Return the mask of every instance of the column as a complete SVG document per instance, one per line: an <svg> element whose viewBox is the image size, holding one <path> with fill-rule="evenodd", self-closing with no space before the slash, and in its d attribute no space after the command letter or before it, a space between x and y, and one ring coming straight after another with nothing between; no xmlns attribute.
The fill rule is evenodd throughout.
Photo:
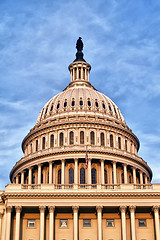
<svg viewBox="0 0 160 240"><path fill-rule="evenodd" d="M136 240L136 234L135 219L135 212L136 206L129 206L130 214L130 219L131 225L130 223L131 227L131 238L132 240Z"/></svg>
<svg viewBox="0 0 160 240"><path fill-rule="evenodd" d="M28 183L31 184L32 184L32 168L34 167L30 167L29 170L29 179Z"/></svg>
<svg viewBox="0 0 160 240"><path fill-rule="evenodd" d="M53 173L52 162L53 161L49 162L49 184L52 184L52 179Z"/></svg>
<svg viewBox="0 0 160 240"><path fill-rule="evenodd" d="M117 180L116 171L116 162L112 162L113 166L113 184L117 184Z"/></svg>
<svg viewBox="0 0 160 240"><path fill-rule="evenodd" d="M16 184L19 184L19 175L17 173L16 180Z"/></svg>
<svg viewBox="0 0 160 240"><path fill-rule="evenodd" d="M39 206L40 212L40 240L44 240L44 236L45 226L45 206Z"/></svg>
<svg viewBox="0 0 160 240"><path fill-rule="evenodd" d="M155 228L155 232L156 240L159 240L160 238L160 233L159 218L159 206L153 206L154 216Z"/></svg>
<svg viewBox="0 0 160 240"><path fill-rule="evenodd" d="M79 206L72 206L73 211L73 215L74 227L74 235L73 240L78 240L78 212Z"/></svg>
<svg viewBox="0 0 160 240"><path fill-rule="evenodd" d="M120 206L121 216L121 221L122 235L122 240L127 240L126 235L126 206Z"/></svg>
<svg viewBox="0 0 160 240"><path fill-rule="evenodd" d="M20 219L21 207L19 206L17 206L15 207L16 211L16 223L15 236L15 240L19 240L20 238Z"/></svg>
<svg viewBox="0 0 160 240"><path fill-rule="evenodd" d="M7 216L6 213L6 209L7 208L3 209L3 215L4 213L3 219L2 232L2 240L6 240L6 228L7 228L6 224L6 220Z"/></svg>
<svg viewBox="0 0 160 240"><path fill-rule="evenodd" d="M132 167L133 180L133 184L136 184L136 168Z"/></svg>
<svg viewBox="0 0 160 240"><path fill-rule="evenodd" d="M76 159L78 158L74 159L75 166L74 175L74 180L75 188L77 188L78 182L78 159Z"/></svg>
<svg viewBox="0 0 160 240"><path fill-rule="evenodd" d="M24 171L22 171L21 174L21 184L24 184Z"/></svg>
<svg viewBox="0 0 160 240"><path fill-rule="evenodd" d="M6 208L6 215L7 213L6 218L6 240L10 240L11 228L11 214L12 208L13 207L9 206L7 207Z"/></svg>
<svg viewBox="0 0 160 240"><path fill-rule="evenodd" d="M102 231L102 208L104 207L100 206L98 206L96 207L97 211L97 223L98 227L97 225L98 233L98 238L96 239L101 240L102 240L103 237L102 234L103 236Z"/></svg>
<svg viewBox="0 0 160 240"><path fill-rule="evenodd" d="M143 184L143 172L141 171L139 171L140 177L140 184Z"/></svg>
<svg viewBox="0 0 160 240"><path fill-rule="evenodd" d="M41 184L41 164L38 164L38 184Z"/></svg>
<svg viewBox="0 0 160 240"><path fill-rule="evenodd" d="M65 159L62 159L61 162L62 166L61 170L62 168L61 173L62 175L61 176L62 180L61 178L61 182L64 186L65 182Z"/></svg>
<svg viewBox="0 0 160 240"><path fill-rule="evenodd" d="M127 184L128 180L127 182L127 165L125 164L123 164L124 176L124 184Z"/></svg>
<svg viewBox="0 0 160 240"><path fill-rule="evenodd" d="M88 159L88 184L91 184L91 159Z"/></svg>
<svg viewBox="0 0 160 240"><path fill-rule="evenodd" d="M104 161L105 160L101 159L101 184L105 184L104 179Z"/></svg>
<svg viewBox="0 0 160 240"><path fill-rule="evenodd" d="M50 206L48 207L49 211L49 240L54 240L54 214L55 206Z"/></svg>
<svg viewBox="0 0 160 240"><path fill-rule="evenodd" d="M146 174L145 177L145 184L148 184L148 179Z"/></svg>
<svg viewBox="0 0 160 240"><path fill-rule="evenodd" d="M2 221L3 213L0 212L0 240L1 240L2 230Z"/></svg>

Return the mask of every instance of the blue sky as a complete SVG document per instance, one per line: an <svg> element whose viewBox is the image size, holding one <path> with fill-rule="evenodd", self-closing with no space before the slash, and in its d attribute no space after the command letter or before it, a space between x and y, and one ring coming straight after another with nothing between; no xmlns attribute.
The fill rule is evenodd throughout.
<svg viewBox="0 0 160 240"><path fill-rule="evenodd" d="M9 173L12 167L23 155L21 149L21 142L30 129L35 125L39 112L47 101L65 88L70 81L70 74L67 67L75 58L76 49L75 48L76 41L80 35L84 43L84 58L92 66L90 81L98 90L111 98L119 107L128 125L138 137L141 143L140 154L153 170L153 182L160 182L160 105L160 0L83 0L79 1L75 0L60 1L50 0L0 0L0 7L0 127L0 189L4 189L5 185L9 182Z"/></svg>

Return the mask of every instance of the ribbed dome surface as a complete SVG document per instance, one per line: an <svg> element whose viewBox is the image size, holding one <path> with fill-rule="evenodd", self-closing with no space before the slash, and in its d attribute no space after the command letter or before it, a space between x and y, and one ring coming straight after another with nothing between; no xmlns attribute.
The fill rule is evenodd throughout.
<svg viewBox="0 0 160 240"><path fill-rule="evenodd" d="M68 115L72 112L89 113L92 115L106 115L110 118L114 118L125 124L125 120L120 111L114 102L109 98L103 94L94 89L92 85L88 83L80 84L76 83L78 84L72 84L67 87L64 91L58 94L49 100L45 105L39 115L37 120L37 124L38 124L44 121L42 120L50 119L54 118L57 115Z"/></svg>

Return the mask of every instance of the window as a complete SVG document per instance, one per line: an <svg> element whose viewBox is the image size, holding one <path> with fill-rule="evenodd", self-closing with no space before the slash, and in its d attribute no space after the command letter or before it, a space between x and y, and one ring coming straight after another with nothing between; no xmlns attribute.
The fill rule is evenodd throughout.
<svg viewBox="0 0 160 240"><path fill-rule="evenodd" d="M75 101L73 100L71 104L73 108L74 105L75 107Z"/></svg>
<svg viewBox="0 0 160 240"><path fill-rule="evenodd" d="M59 109L60 105L60 103L57 104L57 109Z"/></svg>
<svg viewBox="0 0 160 240"><path fill-rule="evenodd" d="M138 220L139 224L139 227L146 227L146 219L140 219L142 220Z"/></svg>
<svg viewBox="0 0 160 240"><path fill-rule="evenodd" d="M112 111L110 104L109 106L109 110Z"/></svg>
<svg viewBox="0 0 160 240"><path fill-rule="evenodd" d="M110 147L113 147L113 135L111 133L110 138Z"/></svg>
<svg viewBox="0 0 160 240"><path fill-rule="evenodd" d="M102 103L103 110L104 109L106 108L104 103Z"/></svg>
<svg viewBox="0 0 160 240"><path fill-rule="evenodd" d="M82 130L80 133L80 144L84 144L84 132Z"/></svg>
<svg viewBox="0 0 160 240"><path fill-rule="evenodd" d="M102 133L100 134L101 146L104 146L104 133Z"/></svg>
<svg viewBox="0 0 160 240"><path fill-rule="evenodd" d="M91 172L92 184L96 184L96 169L94 168L92 168Z"/></svg>
<svg viewBox="0 0 160 240"><path fill-rule="evenodd" d="M68 227L68 223L67 220L60 220L60 227Z"/></svg>
<svg viewBox="0 0 160 240"><path fill-rule="evenodd" d="M127 140L125 140L125 151L127 151Z"/></svg>
<svg viewBox="0 0 160 240"><path fill-rule="evenodd" d="M60 146L63 146L63 133L61 132L59 136L60 138L59 142L60 140Z"/></svg>
<svg viewBox="0 0 160 240"><path fill-rule="evenodd" d="M97 101L96 100L95 105L98 109L98 105L99 106Z"/></svg>
<svg viewBox="0 0 160 240"><path fill-rule="evenodd" d="M69 170L69 184L73 184L74 182L74 169L71 167Z"/></svg>
<svg viewBox="0 0 160 240"><path fill-rule="evenodd" d="M28 220L28 222L27 226L30 227L35 227L35 220Z"/></svg>
<svg viewBox="0 0 160 240"><path fill-rule="evenodd" d="M81 100L80 99L79 105L82 106L83 105L83 101Z"/></svg>
<svg viewBox="0 0 160 240"><path fill-rule="evenodd" d="M42 142L42 149L45 149L45 137L43 137Z"/></svg>
<svg viewBox="0 0 160 240"><path fill-rule="evenodd" d="M64 107L67 107L67 102L65 100L64 105Z"/></svg>
<svg viewBox="0 0 160 240"><path fill-rule="evenodd" d="M117 113L117 112L115 108L114 109L116 115Z"/></svg>
<svg viewBox="0 0 160 240"><path fill-rule="evenodd" d="M61 184L61 169L59 169L58 172L58 184Z"/></svg>
<svg viewBox="0 0 160 240"><path fill-rule="evenodd" d="M36 140L36 153L38 150L38 140Z"/></svg>
<svg viewBox="0 0 160 240"><path fill-rule="evenodd" d="M114 220L106 220L107 227L114 227Z"/></svg>
<svg viewBox="0 0 160 240"><path fill-rule="evenodd" d="M69 135L71 135L69 137L70 141L70 145L74 144L74 134L72 130Z"/></svg>
<svg viewBox="0 0 160 240"><path fill-rule="evenodd" d="M107 174L107 170L104 170L104 181L106 185L108 183Z"/></svg>
<svg viewBox="0 0 160 240"><path fill-rule="evenodd" d="M83 219L83 227L91 227L91 219Z"/></svg>
<svg viewBox="0 0 160 240"><path fill-rule="evenodd" d="M47 114L48 108L46 108L45 114Z"/></svg>
<svg viewBox="0 0 160 240"><path fill-rule="evenodd" d="M54 135L52 134L50 138L50 147L54 147Z"/></svg>
<svg viewBox="0 0 160 240"><path fill-rule="evenodd" d="M94 145L95 144L95 140L94 133L93 130L90 134L91 145Z"/></svg>
<svg viewBox="0 0 160 240"><path fill-rule="evenodd" d="M122 138L118 137L118 148L121 149L121 139Z"/></svg>
<svg viewBox="0 0 160 240"><path fill-rule="evenodd" d="M53 104L50 109L51 112L53 109Z"/></svg>
<svg viewBox="0 0 160 240"><path fill-rule="evenodd" d="M86 169L82 168L80 170L80 184L85 184L85 170Z"/></svg>
<svg viewBox="0 0 160 240"><path fill-rule="evenodd" d="M88 105L90 108L91 105L91 101L89 99L88 101Z"/></svg>

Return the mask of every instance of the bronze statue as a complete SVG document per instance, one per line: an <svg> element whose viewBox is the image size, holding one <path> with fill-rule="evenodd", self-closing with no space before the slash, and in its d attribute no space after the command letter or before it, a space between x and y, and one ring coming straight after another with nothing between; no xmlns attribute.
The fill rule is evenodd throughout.
<svg viewBox="0 0 160 240"><path fill-rule="evenodd" d="M78 52L81 52L83 49L83 45L82 38L80 36L78 40L77 39L76 47Z"/></svg>

